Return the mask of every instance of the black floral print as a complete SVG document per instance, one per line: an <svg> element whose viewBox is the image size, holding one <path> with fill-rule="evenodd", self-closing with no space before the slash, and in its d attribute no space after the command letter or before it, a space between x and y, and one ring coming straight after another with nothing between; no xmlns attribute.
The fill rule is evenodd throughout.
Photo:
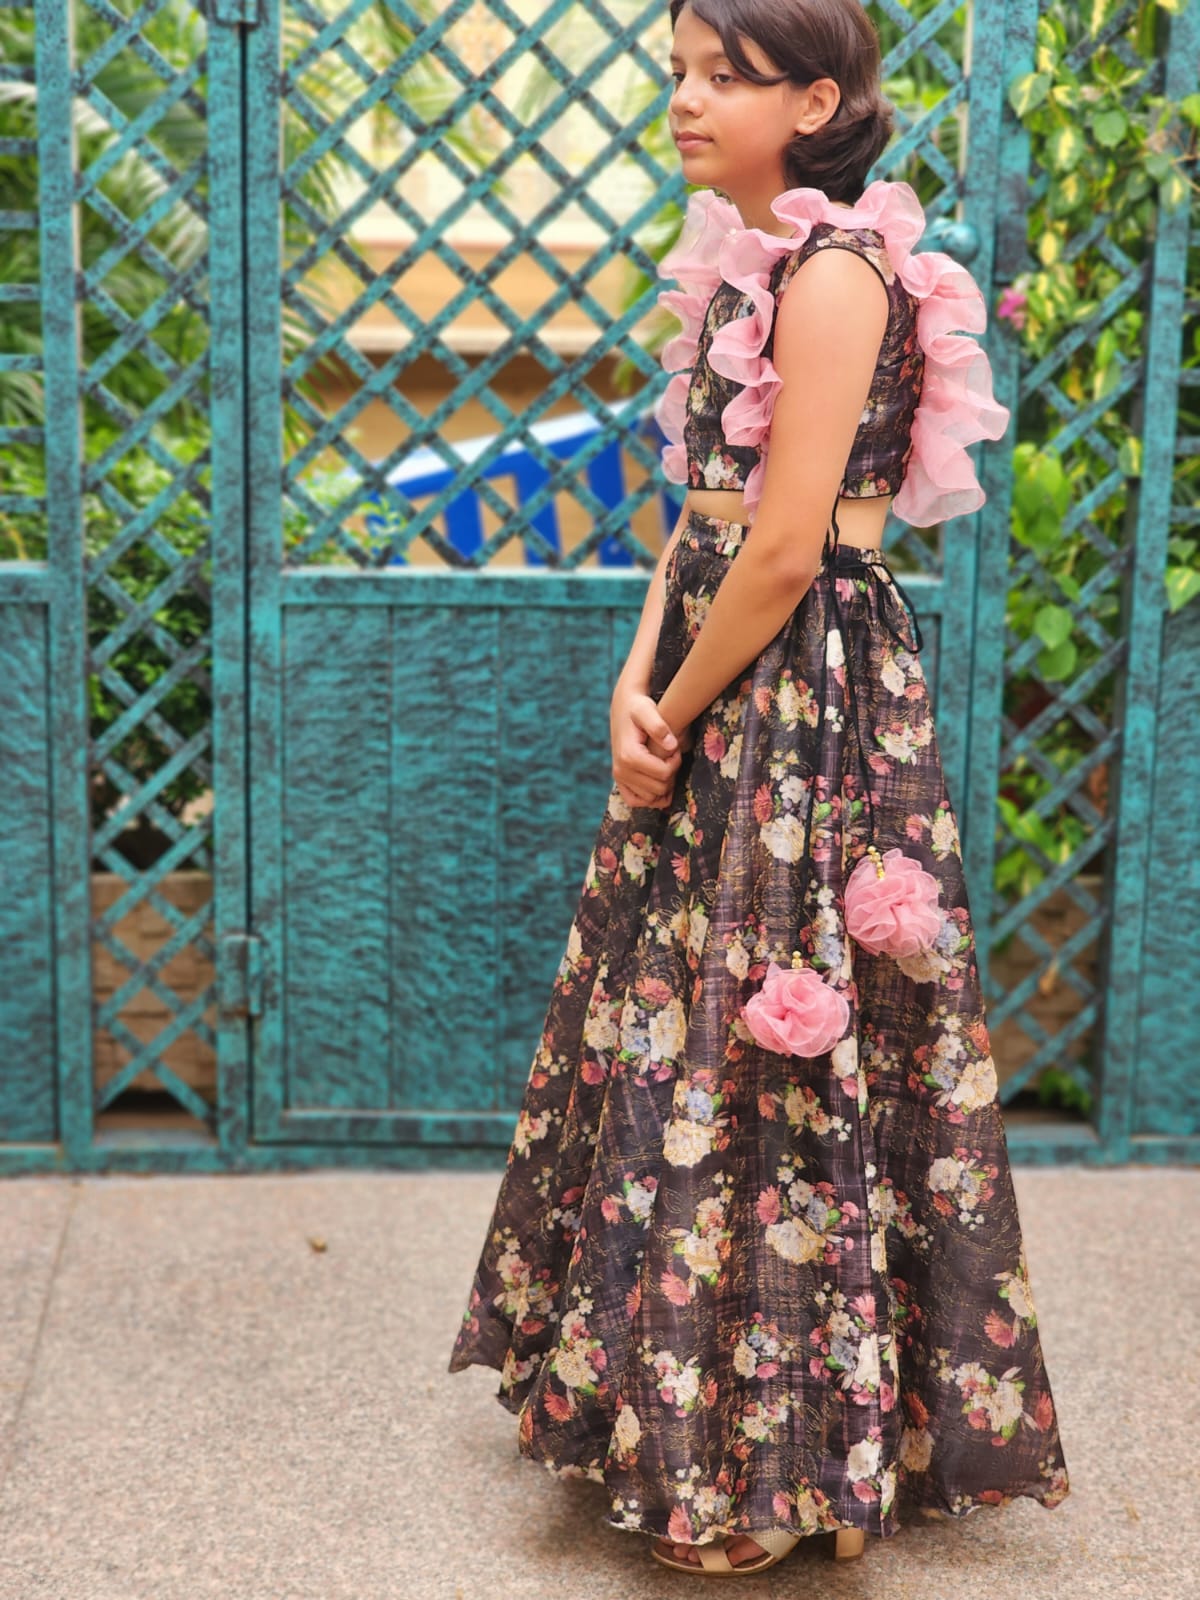
<svg viewBox="0 0 1200 1600"><path fill-rule="evenodd" d="M449 1369L482 1363L500 1372L499 1401L518 1416L518 1450L560 1476L583 1476L606 1486L610 1526L694 1543L778 1525L803 1535L851 1525L887 1538L916 1510L959 1516L1024 1495L1053 1508L1069 1491L1009 1166L960 851L912 622L883 552L828 544L815 580L776 637L696 721L669 809L628 808L614 785L595 840ZM900 847L938 880L942 926L932 946L907 959L867 953L845 931L843 891L872 831L878 850ZM811 1059L773 1053L756 1043L740 1013L773 959L785 965L797 949L847 1000L851 1026L829 1054ZM688 651L749 527L692 512L670 559L651 693L662 693Z"/></svg>

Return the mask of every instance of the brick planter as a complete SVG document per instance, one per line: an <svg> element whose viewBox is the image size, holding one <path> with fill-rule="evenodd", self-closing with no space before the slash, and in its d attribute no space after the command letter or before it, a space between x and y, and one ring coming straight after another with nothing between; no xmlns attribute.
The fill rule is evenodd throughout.
<svg viewBox="0 0 1200 1600"><path fill-rule="evenodd" d="M1053 962L1022 1009L1052 1038L1063 1031L1087 1004L1098 981L1099 936L1070 963L1088 992L1081 994L1078 987L1059 973L1057 962ZM1084 910L1077 906L1065 887L1053 892L1029 920L1033 929L1054 950L1060 949L1088 919ZM1040 1047L1014 1016L989 1028L994 1059L1001 1083L1021 1070ZM1016 931L1009 940L1007 948L992 955L990 963L991 986L997 993L1006 994L1024 981L1041 960ZM1099 902L1103 901L1103 875L1080 873L1074 881ZM1090 1052L1090 1036L1086 1033L1069 1048L1063 1059L1085 1063Z"/></svg>
<svg viewBox="0 0 1200 1600"><path fill-rule="evenodd" d="M203 957L191 941L156 976L161 987L179 998L175 1009L148 986L141 987L122 1008L119 1021L140 1041L151 1042L172 1023L176 1009L182 1009L214 982L213 962ZM185 1082L213 1103L216 1095L216 1051L189 1028L168 1046L161 1058ZM144 900L116 925L114 936L137 957L148 960L171 939L174 929L153 905ZM212 901L212 874L192 871L168 874L155 893L185 916L192 916ZM97 1088L108 1082L131 1058L129 1049L106 1029L96 1027L93 1036L94 1082ZM132 975L99 941L92 942L94 1004L102 1005ZM111 907L129 887L117 873L98 872L91 874L93 919ZM127 1087L154 1092L162 1088L153 1072L144 1069ZM216 1030L216 999L204 1011L204 1021ZM213 940L211 916L204 932Z"/></svg>

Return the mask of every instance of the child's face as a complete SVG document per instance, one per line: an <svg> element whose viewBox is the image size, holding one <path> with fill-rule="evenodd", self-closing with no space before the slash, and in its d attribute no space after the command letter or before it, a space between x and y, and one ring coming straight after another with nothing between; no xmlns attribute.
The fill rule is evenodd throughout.
<svg viewBox="0 0 1200 1600"><path fill-rule="evenodd" d="M785 187L783 151L797 131L810 132L836 110L839 92L833 79L820 79L804 88L786 81L772 86L754 84L741 77L723 54L720 35L686 4L677 17L670 62L676 86L667 111L673 138L692 131L704 136L704 142L678 144L685 181L724 190L731 198L764 185L774 193ZM774 76L780 70L754 42L742 36L743 47L753 67Z"/></svg>

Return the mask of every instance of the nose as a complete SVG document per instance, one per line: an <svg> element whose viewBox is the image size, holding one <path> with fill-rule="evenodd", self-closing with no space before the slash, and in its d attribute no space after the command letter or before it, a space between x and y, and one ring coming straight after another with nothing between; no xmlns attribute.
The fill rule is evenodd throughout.
<svg viewBox="0 0 1200 1600"><path fill-rule="evenodd" d="M693 96L674 98L670 104L670 113L675 125L696 123L699 119L698 106Z"/></svg>
<svg viewBox="0 0 1200 1600"><path fill-rule="evenodd" d="M692 114L696 104L696 91L694 85L689 88L689 82L686 76L683 80L676 84L669 102L669 109L671 113L677 116L682 113Z"/></svg>

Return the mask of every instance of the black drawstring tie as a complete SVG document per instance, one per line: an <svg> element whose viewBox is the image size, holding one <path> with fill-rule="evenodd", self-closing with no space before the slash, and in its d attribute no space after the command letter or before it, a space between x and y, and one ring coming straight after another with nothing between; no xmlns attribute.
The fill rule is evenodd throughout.
<svg viewBox="0 0 1200 1600"><path fill-rule="evenodd" d="M837 579L839 571L866 571L879 580L882 571L889 577L911 622L914 643L910 646L908 639L888 614L888 608L880 604L879 612L891 636L910 653L917 654L923 647L923 637L912 601L896 576L877 561L854 558L839 565L835 562L840 534L836 516L837 496L832 513L832 544L827 530L823 552L830 580L831 607L842 644L848 713L852 726L868 821L868 849L875 843L874 814L870 794L870 781L862 740L849 646L838 592ZM828 658L828 628L823 623L821 684L818 707L817 754L805 827L803 854L803 874L798 903L803 917L812 862L810 852L812 822L817 800L816 784L824 735Z"/></svg>

